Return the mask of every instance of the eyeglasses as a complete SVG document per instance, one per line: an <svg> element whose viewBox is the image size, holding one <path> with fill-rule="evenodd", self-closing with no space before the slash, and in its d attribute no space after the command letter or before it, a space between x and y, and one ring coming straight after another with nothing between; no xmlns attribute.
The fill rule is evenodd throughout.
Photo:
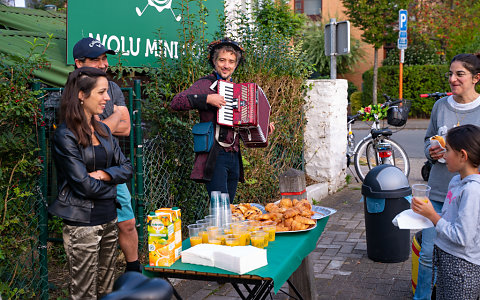
<svg viewBox="0 0 480 300"><path fill-rule="evenodd" d="M468 73L463 71L459 71L455 73L451 72L447 72L444 74L446 78L449 78L453 76L454 75L458 78L462 78L466 76L467 74L471 74L472 73Z"/></svg>

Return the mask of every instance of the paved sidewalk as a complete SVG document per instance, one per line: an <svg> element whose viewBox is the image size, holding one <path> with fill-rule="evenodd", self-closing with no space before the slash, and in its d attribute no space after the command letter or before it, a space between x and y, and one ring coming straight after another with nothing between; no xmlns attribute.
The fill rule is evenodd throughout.
<svg viewBox="0 0 480 300"><path fill-rule="evenodd" d="M359 183L352 183L342 190L320 201L320 205L335 208L338 212L331 216L315 250L311 253L314 264L315 285L319 299L411 299L412 293L410 281L411 271L411 263L410 259L402 263L380 263L372 261L367 257L363 205L360 201L361 192ZM184 299L205 299L214 300L241 299L230 284L220 285L215 282L182 281L175 286ZM285 294L279 293L276 295L272 295L273 299L289 299Z"/></svg>

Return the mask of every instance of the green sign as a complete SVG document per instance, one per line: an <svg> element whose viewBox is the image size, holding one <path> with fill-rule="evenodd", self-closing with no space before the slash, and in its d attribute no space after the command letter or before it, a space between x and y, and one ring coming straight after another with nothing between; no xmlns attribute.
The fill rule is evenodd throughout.
<svg viewBox="0 0 480 300"><path fill-rule="evenodd" d="M84 37L92 37L97 39L109 49L113 50L122 55L122 63L126 66L156 66L158 55L165 55L167 61L177 60L182 52L179 37L178 30L182 28L183 18L182 9L186 12L188 7L189 14L196 14L199 10L199 1L206 7L208 14L206 18L206 39L212 39L214 34L219 28L219 16L224 14L223 1L215 0L192 1L180 0L75 0L68 3L67 26L67 64L74 64L72 53L73 47L77 41ZM111 59L110 64L115 63Z"/></svg>

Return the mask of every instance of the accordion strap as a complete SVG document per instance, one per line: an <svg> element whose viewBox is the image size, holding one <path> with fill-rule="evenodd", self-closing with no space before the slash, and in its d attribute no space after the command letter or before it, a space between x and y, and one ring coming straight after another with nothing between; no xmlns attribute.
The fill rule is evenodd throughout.
<svg viewBox="0 0 480 300"><path fill-rule="evenodd" d="M219 139L220 125L216 124L215 136L215 140L217 141L219 145L225 148L232 147L235 142L236 137L237 133L237 132L238 131L234 130L233 142L230 144L219 141Z"/></svg>

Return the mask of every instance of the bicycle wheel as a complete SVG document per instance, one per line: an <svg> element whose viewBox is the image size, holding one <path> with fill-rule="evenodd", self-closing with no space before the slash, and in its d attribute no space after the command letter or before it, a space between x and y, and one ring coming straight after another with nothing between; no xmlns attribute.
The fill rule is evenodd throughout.
<svg viewBox="0 0 480 300"><path fill-rule="evenodd" d="M382 159L379 158L374 144L373 139L369 139L362 142L359 146L355 154L354 159L354 163L357 176L361 181L363 181L367 173L373 168L381 164L382 164ZM390 139L384 139L379 142L386 142L391 144L391 148L392 154L391 159L391 164L401 169L406 176L408 177L410 170L410 163L407 155L404 149L396 142Z"/></svg>

